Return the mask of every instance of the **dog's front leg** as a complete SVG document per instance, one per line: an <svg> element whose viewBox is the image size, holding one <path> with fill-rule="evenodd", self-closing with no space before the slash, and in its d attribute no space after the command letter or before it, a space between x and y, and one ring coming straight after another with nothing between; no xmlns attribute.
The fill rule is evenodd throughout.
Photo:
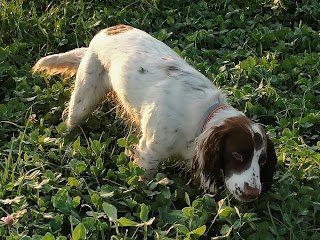
<svg viewBox="0 0 320 240"><path fill-rule="evenodd" d="M143 177L144 179L148 180L152 179L157 172L158 170L159 165L165 157L165 156L159 148L159 145L152 141L147 144L145 143L147 142L145 137L142 137L139 142L139 144L136 149L135 151L134 162L145 170L145 173Z"/></svg>
<svg viewBox="0 0 320 240"><path fill-rule="evenodd" d="M154 155L154 153L148 152L144 152L140 153L138 158L135 158L134 162L139 166L145 169L145 173L143 177L143 178L147 180L151 180L154 176L157 173L160 161L157 156L158 155Z"/></svg>

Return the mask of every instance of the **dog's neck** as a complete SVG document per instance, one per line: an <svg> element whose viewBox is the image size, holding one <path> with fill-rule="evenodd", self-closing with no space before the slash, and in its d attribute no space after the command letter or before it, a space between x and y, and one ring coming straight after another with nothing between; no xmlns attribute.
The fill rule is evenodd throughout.
<svg viewBox="0 0 320 240"><path fill-rule="evenodd" d="M215 113L213 117L207 122L203 129L203 132L208 129L209 129L213 126L219 126L227 119L232 117L241 116L245 116L245 114L229 105L228 106L228 107L221 109Z"/></svg>
<svg viewBox="0 0 320 240"><path fill-rule="evenodd" d="M193 102L189 102L188 109L190 110L187 112L183 112L183 120L184 128L182 129L187 129L189 131L184 132L184 136L190 144L187 146L180 146L186 149L183 155L184 159L192 159L194 152L197 140L202 137L206 137L203 135L208 131L205 131L213 126L219 126L228 118L245 114L237 110L231 106L227 104L227 100L225 96L222 91L217 88L215 89L211 89L206 92L204 97L198 99L198 101ZM224 109L219 109L209 121L207 121L206 125L201 134L200 131L203 117L208 109L216 103L220 103L222 105L227 105L228 107Z"/></svg>
<svg viewBox="0 0 320 240"><path fill-rule="evenodd" d="M200 122L199 127L199 131L198 129L199 135L203 132L206 127L208 123L215 115L219 110L228 108L230 106L227 104L223 104L219 102L217 103L216 103L210 107L208 109L203 116Z"/></svg>
<svg viewBox="0 0 320 240"><path fill-rule="evenodd" d="M238 116L244 116L244 114L227 103L226 95L219 89L215 89L210 91L205 98L201 99L202 101L196 105L192 107L191 117L187 118L195 121L190 124L190 128L186 129L194 129L193 136L197 137L207 129L211 128L213 126L218 126L222 124L227 118ZM213 116L209 116L211 112L213 112Z"/></svg>

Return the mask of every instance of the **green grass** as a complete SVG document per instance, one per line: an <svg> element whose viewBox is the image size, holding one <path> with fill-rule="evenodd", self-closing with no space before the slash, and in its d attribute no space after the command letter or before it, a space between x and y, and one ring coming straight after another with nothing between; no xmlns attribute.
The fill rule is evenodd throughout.
<svg viewBox="0 0 320 240"><path fill-rule="evenodd" d="M0 1L0 217L13 216L13 222L0 222L0 236L4 239L74 239L244 239L248 240L269 239L318 240L320 236L320 144L319 140L320 128L320 63L319 59L320 45L320 3L316 0L265 0L247 1L241 0L193 1L189 0L177 1L144 0L130 1L65 1ZM87 46L93 35L103 28L121 23L134 26L146 31L171 47L196 68L225 90L232 105L244 111L246 115L264 125L275 143L279 162L272 191L251 204L240 204L232 200L225 194L213 196L197 191L183 171L170 163L163 165L154 181L148 184L139 181L137 176L143 172L126 158L123 151L137 138L123 123L110 103L104 102L78 130L68 133L61 117L64 105L70 96L72 80L64 82L57 78L48 79L43 76L31 76L31 67L41 56L66 51L79 46Z"/></svg>

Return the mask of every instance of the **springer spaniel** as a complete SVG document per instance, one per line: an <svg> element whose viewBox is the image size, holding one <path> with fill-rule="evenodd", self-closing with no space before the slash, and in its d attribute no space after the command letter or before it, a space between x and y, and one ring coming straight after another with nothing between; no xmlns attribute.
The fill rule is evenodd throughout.
<svg viewBox="0 0 320 240"><path fill-rule="evenodd" d="M162 42L157 40L145 32L129 26L118 25L100 31L92 40L88 48L78 48L65 53L48 56L40 59L33 68L33 72L45 70L48 75L60 74L67 78L76 75L75 85L71 98L68 110L67 125L70 129L85 120L107 93L113 91L133 123L141 130L141 137L134 154L135 162L145 169L145 178L152 178L157 171L159 164L168 157L175 156L182 158L191 175L203 190L215 193L224 184L228 190L238 200L244 202L252 201L260 195L262 190L266 191L270 189L272 180L275 170L277 160L273 144L261 126L247 118L245 114L228 105L225 95L207 78L198 71L192 67L170 48Z"/></svg>

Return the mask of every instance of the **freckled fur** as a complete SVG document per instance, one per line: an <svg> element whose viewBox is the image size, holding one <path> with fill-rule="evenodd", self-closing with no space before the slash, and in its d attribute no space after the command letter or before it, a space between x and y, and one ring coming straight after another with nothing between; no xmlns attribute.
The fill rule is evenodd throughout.
<svg viewBox="0 0 320 240"><path fill-rule="evenodd" d="M76 74L76 79L70 102L63 113L67 115L67 125L71 129L86 119L87 117L106 96L111 94L129 118L141 132L141 137L132 154L136 163L145 168L146 172L145 178L152 178L157 171L159 164L168 157L177 156L183 159L187 170L191 171L194 179L206 191L214 192L224 184L222 180L221 172L225 171L225 184L230 192L241 201L248 201L242 197L247 191L250 186L251 196L255 188L261 190L261 182L266 181L269 190L274 172L276 160L273 144L267 137L262 128L252 122L241 112L230 106L217 111L202 133L198 131L202 116L210 106L218 102L222 104L227 104L226 96L212 82L191 66L165 44L155 39L143 31L124 25L118 25L99 32L92 40L88 48L80 48L65 53L53 55L40 59L33 68L33 72L45 70L48 75L60 74L67 78ZM229 158L232 145L246 148L245 142L249 139L252 146L252 156L245 164L231 163ZM263 174L259 164L259 155L264 153L273 158L264 165L272 170ZM262 148L254 149L254 134L261 134L261 141L257 139ZM224 146L232 138L233 134L237 136L243 136L238 143L230 141L230 146ZM235 134L238 130L240 135Z"/></svg>

